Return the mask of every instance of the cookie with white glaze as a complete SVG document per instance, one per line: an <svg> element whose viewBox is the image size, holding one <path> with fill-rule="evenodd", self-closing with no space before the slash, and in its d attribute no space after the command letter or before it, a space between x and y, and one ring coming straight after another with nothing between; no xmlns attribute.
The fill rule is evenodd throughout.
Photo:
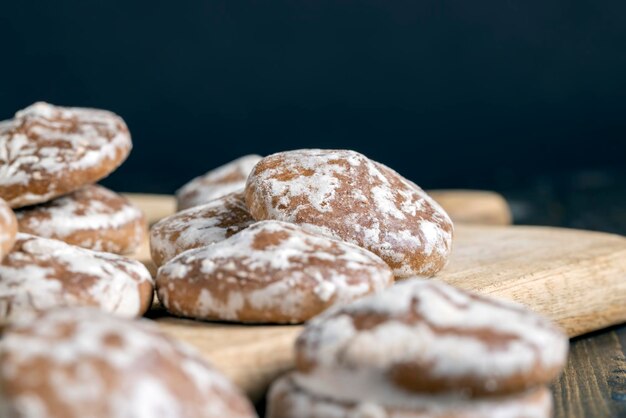
<svg viewBox="0 0 626 418"><path fill-rule="evenodd" d="M38 102L25 109L18 112L13 119L0 123L0 197L6 200L9 205L14 208L46 202L56 197L61 196L104 178L118 167L127 157L131 149L131 140L127 126L120 117L108 111L84 108L59 107L42 102Z"/></svg>
<svg viewBox="0 0 626 418"><path fill-rule="evenodd" d="M214 200L208 203L179 212L161 220L152 226L150 233L150 246L152 258L158 267L184 251L209 245L223 240L246 228L255 222L248 211L244 199L243 192L235 192Z"/></svg>
<svg viewBox="0 0 626 418"><path fill-rule="evenodd" d="M389 168L353 151L306 149L279 153L264 158L255 166L248 179L246 187L246 202L253 217L258 220L271 219L295 223L331 237L355 244L374 252L391 266L397 279L417 275L430 276L442 269L446 262L451 248L453 225L446 212L419 187Z"/></svg>
<svg viewBox="0 0 626 418"><path fill-rule="evenodd" d="M247 177L254 166L262 157L258 155L246 155L232 161L193 179L184 185L176 192L177 208L179 211L203 204L207 203L213 200L234 192L240 192L244 190Z"/></svg>
<svg viewBox="0 0 626 418"><path fill-rule="evenodd" d="M4 200L0 199L0 261L9 253L15 242L17 231L17 221L14 213Z"/></svg>
<svg viewBox="0 0 626 418"><path fill-rule="evenodd" d="M260 323L295 323L302 322L318 314L335 303L344 303L381 290L392 284L393 278L391 270L379 257L359 247L309 232L296 225L277 221L265 221L254 224L227 239L208 246L184 252L161 267L156 276L157 295L168 311L176 315L209 320L221 320Z"/></svg>
<svg viewBox="0 0 626 418"><path fill-rule="evenodd" d="M88 185L74 192L46 203L17 210L16 214L20 232L28 233L46 238L58 239L67 243L89 249L120 254L127 254L136 251L146 238L147 232L147 224L141 211L122 196L98 185Z"/></svg>
<svg viewBox="0 0 626 418"><path fill-rule="evenodd" d="M118 318L90 308L66 308L49 311L39 315L33 320L13 325L5 331L0 343L0 416L14 418L103 418L116 417L137 418L142 417L195 418L252 418L256 416L250 403L233 384L204 361L192 349L165 336L148 320L134 321Z"/></svg>
<svg viewBox="0 0 626 418"><path fill-rule="evenodd" d="M297 368L304 373L314 373L318 370L369 372L400 388L417 393L436 393L453 392L476 396L489 396L514 393L551 382L563 370L568 350L568 339L562 331L546 319L516 304L500 301L466 292L435 280L410 279L376 295L362 299L345 306L330 309L310 322L296 342Z"/></svg>
<svg viewBox="0 0 626 418"><path fill-rule="evenodd" d="M60 241L33 236L28 234L18 233L15 246L0 264L0 325L31 317L39 312L58 307L79 306L92 306L117 315L127 317L136 317L142 315L150 306L153 296L153 280L145 266L139 262L114 254L93 251L70 245Z"/></svg>
<svg viewBox="0 0 626 418"><path fill-rule="evenodd" d="M344 381L332 378L324 381L312 381L305 375L291 373L274 382L268 396L266 418L504 418L548 418L552 416L552 398L549 390L544 386L513 395L487 398L478 400L446 395L434 396L409 394L395 389L383 388L367 380L352 380Z"/></svg>

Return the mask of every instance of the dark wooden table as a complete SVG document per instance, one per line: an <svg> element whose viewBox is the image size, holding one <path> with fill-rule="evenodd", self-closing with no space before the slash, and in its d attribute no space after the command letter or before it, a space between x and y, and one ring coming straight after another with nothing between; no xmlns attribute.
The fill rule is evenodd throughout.
<svg viewBox="0 0 626 418"><path fill-rule="evenodd" d="M554 175L533 179L527 189L504 192L512 206L516 223L548 225L597 230L626 235L626 173L588 171L590 172ZM563 374L553 387L555 403L555 418L626 417L626 324L572 339L569 361Z"/></svg>

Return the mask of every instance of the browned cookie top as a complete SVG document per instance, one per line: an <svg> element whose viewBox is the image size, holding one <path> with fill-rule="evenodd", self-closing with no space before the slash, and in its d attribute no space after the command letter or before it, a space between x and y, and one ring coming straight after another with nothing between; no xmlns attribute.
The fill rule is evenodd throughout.
<svg viewBox="0 0 626 418"><path fill-rule="evenodd" d="M415 275L432 275L444 266L451 248L453 226L447 214L416 185L382 164L377 163L354 151L336 150L298 150L274 154L263 159L255 166L249 177L246 188L246 202L253 217L258 220L272 219L296 223L326 235L359 245L377 254L391 266L397 278Z"/></svg>
<svg viewBox="0 0 626 418"><path fill-rule="evenodd" d="M43 237L58 239L79 246L99 251L104 251L118 253L129 253L136 249L145 239L146 231L146 226L143 214L125 198L99 185L88 185L68 195L58 198L46 203L21 209L16 212L20 231Z"/></svg>
<svg viewBox="0 0 626 418"><path fill-rule="evenodd" d="M262 157L257 155L246 155L221 166L210 171L201 176L195 178L180 188L176 193L178 210L182 210L209 202L230 193L243 191L247 177L254 166Z"/></svg>
<svg viewBox="0 0 626 418"><path fill-rule="evenodd" d="M243 192L235 192L214 200L208 203L179 212L161 220L152 227L150 233L150 243L152 258L156 264L160 265L186 250L201 247L221 241L246 228L255 222L249 213L245 204Z"/></svg>
<svg viewBox="0 0 626 418"><path fill-rule="evenodd" d="M462 392L477 396L510 393L550 382L563 369L568 349L568 340L564 334L547 320L520 306L468 293L435 280L410 279L383 292L341 307L333 308L311 321L297 341L297 365L301 371L311 373L320 370L380 376L398 386L416 392Z"/></svg>
<svg viewBox="0 0 626 418"><path fill-rule="evenodd" d="M106 176L121 164L129 154L131 147L131 140L127 127L121 118L108 111L92 109L59 107L40 102L16 113L14 119L0 123L0 195L14 208L48 201L53 198L73 191L87 184L92 183Z"/></svg>
<svg viewBox="0 0 626 418"><path fill-rule="evenodd" d="M162 335L154 325L144 320L132 321L114 317L93 309L85 308L68 308L49 311L38 316L33 320L15 325L6 330L0 342L0 415L4 417L79 418L140 417L197 418L252 418L256 416L249 402L230 382L204 362L197 354L185 346Z"/></svg>
<svg viewBox="0 0 626 418"><path fill-rule="evenodd" d="M66 244L60 241L33 236L28 234L18 233L14 248L5 258L0 265L0 324L31 317L36 313L48 309L64 306L95 306L101 309L121 316L134 317L144 313L152 301L153 289L152 277L142 263L113 254L93 251Z"/></svg>
<svg viewBox="0 0 626 418"><path fill-rule="evenodd" d="M207 319L217 319L250 322L302 322L317 314L332 304L349 301L370 293L384 289L393 282L393 276L387 265L375 255L359 247L308 232L296 225L275 221L264 221L255 224L227 239L208 246L184 252L161 267L156 278L157 290L160 299L168 310L178 315Z"/></svg>

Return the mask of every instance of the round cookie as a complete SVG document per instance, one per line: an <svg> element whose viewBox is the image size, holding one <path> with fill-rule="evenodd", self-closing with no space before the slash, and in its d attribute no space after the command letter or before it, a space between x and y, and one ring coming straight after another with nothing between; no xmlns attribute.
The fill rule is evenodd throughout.
<svg viewBox="0 0 626 418"><path fill-rule="evenodd" d="M19 233L14 247L0 265L0 324L11 323L22 318L29 318L38 312L53 308L67 306L93 306L121 316L134 317L142 315L150 306L153 296L153 280L145 266L139 262L109 253L91 251L55 240Z"/></svg>
<svg viewBox="0 0 626 418"><path fill-rule="evenodd" d="M209 245L223 240L246 228L255 222L249 213L245 204L243 192L235 192L214 200L208 203L179 212L161 220L150 229L150 246L152 258L157 266L161 265L184 251Z"/></svg>
<svg viewBox="0 0 626 418"><path fill-rule="evenodd" d="M153 324L145 320L133 321L117 318L90 308L66 308L46 312L29 321L8 328L0 341L0 416L16 418L38 417L43 418L167 417L172 418L196 417L201 418L252 418L256 416L249 402L235 386L201 359L193 350L161 334Z"/></svg>
<svg viewBox="0 0 626 418"><path fill-rule="evenodd" d="M331 237L343 240L363 247L377 254L391 266L397 279L418 275L431 276L444 267L451 248L453 227L450 219L443 209L416 185L389 168L353 151L339 150L318 150L314 149L284 152L265 157L255 166L248 179L246 190L246 202L253 217L258 220L272 219L296 223Z"/></svg>
<svg viewBox="0 0 626 418"><path fill-rule="evenodd" d="M567 358L568 340L561 330L542 317L518 305L471 294L435 280L410 279L376 295L362 299L346 306L331 309L310 322L296 342L296 364L301 373L314 373L318 370L368 371L398 387L417 393L459 392L473 396L482 396L514 393L551 382L561 371Z"/></svg>
<svg viewBox="0 0 626 418"><path fill-rule="evenodd" d="M134 206L125 198L99 185L88 185L70 194L40 205L19 209L16 213L20 231L47 238L57 239L67 243L89 249L120 254L133 253L143 242L147 234L147 226L142 212Z"/></svg>
<svg viewBox="0 0 626 418"><path fill-rule="evenodd" d="M177 207L179 211L203 204L233 192L239 192L244 190L247 178L254 165L263 158L258 155L246 155L232 161L208 172L201 176L195 178L180 188L176 193L177 203Z"/></svg>
<svg viewBox="0 0 626 418"><path fill-rule="evenodd" d="M0 199L0 261L9 253L15 242L17 231L17 221L14 213L4 200Z"/></svg>
<svg viewBox="0 0 626 418"><path fill-rule="evenodd" d="M0 197L5 199L10 206L14 208L46 202L104 178L118 167L127 157L131 149L131 139L126 125L120 117L108 111L83 108L58 107L43 102L39 102L15 114L15 118L0 124Z"/></svg>
<svg viewBox="0 0 626 418"><path fill-rule="evenodd" d="M549 418L552 414L552 398L548 388L542 387L518 394L504 397L492 397L478 400L447 396L417 395L390 390L373 385L366 380L352 380L345 382L333 379L312 382L305 376L295 373L291 373L279 379L273 384L268 396L267 418L503 418Z"/></svg>
<svg viewBox="0 0 626 418"><path fill-rule="evenodd" d="M202 319L265 323L297 323L307 320L333 304L346 302L383 289L392 284L393 276L388 266L377 256L359 247L310 233L296 225L275 221L258 222L223 241L204 247L184 252L160 268L156 276L157 295L167 310L176 315Z"/></svg>

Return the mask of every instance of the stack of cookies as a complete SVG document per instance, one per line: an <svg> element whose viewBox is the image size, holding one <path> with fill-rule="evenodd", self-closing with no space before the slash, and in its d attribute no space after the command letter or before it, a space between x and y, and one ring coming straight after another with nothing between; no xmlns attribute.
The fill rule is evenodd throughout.
<svg viewBox="0 0 626 418"><path fill-rule="evenodd" d="M0 266L0 326L54 307L83 305L94 306L106 311L129 317L141 316L151 304L154 280L142 264L118 255L134 252L146 237L147 229L142 213L121 196L94 183L114 171L128 156L132 146L129 132L123 120L111 112L93 109L58 107L40 102L16 113L14 118L0 123L0 253L3 260Z"/></svg>
<svg viewBox="0 0 626 418"><path fill-rule="evenodd" d="M559 329L543 318L519 306L464 292L436 280L410 279L383 292L343 306L333 307L310 322L296 342L296 371L274 382L268 398L267 418L537 418L551 417L552 401L547 385L560 374L567 356L568 340Z"/></svg>
<svg viewBox="0 0 626 418"><path fill-rule="evenodd" d="M273 323L296 323L306 321L335 303L346 303L391 286L394 280L415 276L432 276L444 266L451 248L453 226L445 211L416 185L389 168L354 151L313 149L278 153L264 158L252 155L243 157L191 181L177 193L179 207L187 207L206 201L162 220L153 226L150 236L152 258L160 267L156 277L157 295L167 310L176 315L199 319Z"/></svg>
<svg viewBox="0 0 626 418"><path fill-rule="evenodd" d="M121 117L106 111L93 109L56 107L46 103L39 102L17 113L13 119L0 123L0 197L15 209L20 231L43 237L56 239L85 248L122 254L133 253L145 238L146 225L142 213L121 196L94 183L112 173L129 155L132 145L128 129Z"/></svg>
<svg viewBox="0 0 626 418"><path fill-rule="evenodd" d="M169 339L147 320L133 321L127 319L142 316L153 300L153 279L143 264L120 255L133 252L143 241L147 231L142 213L122 197L94 183L116 169L127 157L131 148L130 134L122 118L102 110L56 107L42 102L17 113L14 119L0 123L0 283L0 416L16 418L38 417L93 418L118 417L159 417L252 418L257 417L249 401L227 380L187 347Z"/></svg>

